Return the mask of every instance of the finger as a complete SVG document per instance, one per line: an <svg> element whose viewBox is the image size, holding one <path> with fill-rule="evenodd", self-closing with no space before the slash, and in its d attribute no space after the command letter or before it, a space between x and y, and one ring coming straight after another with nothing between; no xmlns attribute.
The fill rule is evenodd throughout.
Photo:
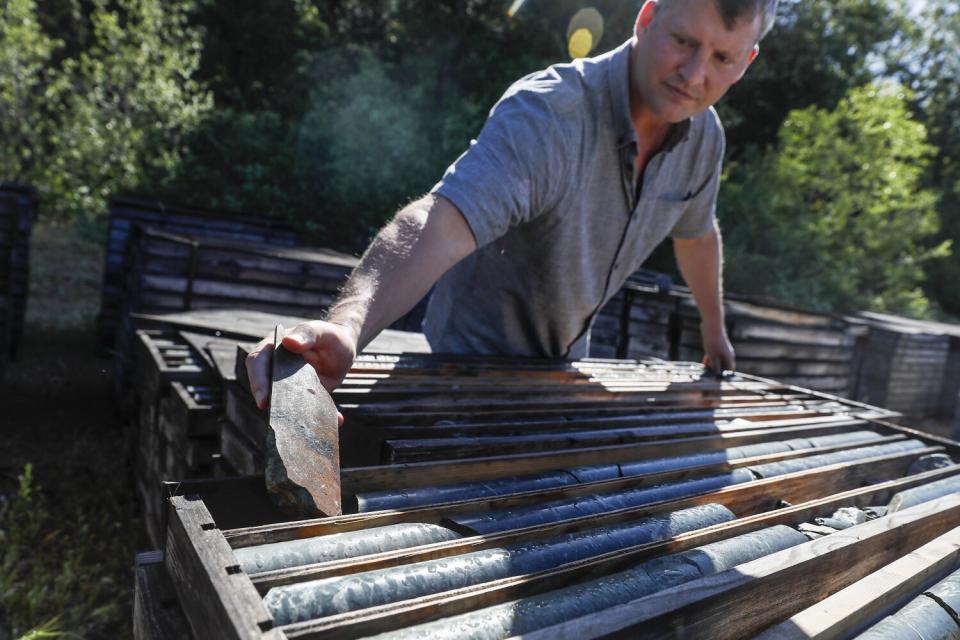
<svg viewBox="0 0 960 640"><path fill-rule="evenodd" d="M337 413L338 419L338 428L342 427L344 423L344 418L343 414L338 411Z"/></svg>
<svg viewBox="0 0 960 640"><path fill-rule="evenodd" d="M718 373L717 369L715 365L715 359L711 354L706 354L703 359L702 363L707 370L712 373Z"/></svg>
<svg viewBox="0 0 960 640"><path fill-rule="evenodd" d="M257 406L261 409L266 409L269 405L269 396L270 360L274 345L267 339L263 339L248 355L245 361L245 366L251 391Z"/></svg>
<svg viewBox="0 0 960 640"><path fill-rule="evenodd" d="M303 323L291 329L283 338L282 343L285 348L294 353L303 353L315 347L320 337L318 332L310 323Z"/></svg>

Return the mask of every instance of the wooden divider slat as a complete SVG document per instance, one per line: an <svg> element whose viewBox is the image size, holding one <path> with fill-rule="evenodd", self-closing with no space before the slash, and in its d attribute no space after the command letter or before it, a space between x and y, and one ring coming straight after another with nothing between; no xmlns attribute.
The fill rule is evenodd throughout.
<svg viewBox="0 0 960 640"><path fill-rule="evenodd" d="M701 493L687 498L676 499L553 523L523 528L485 536L476 536L403 550L296 568L265 572L251 576L258 589L263 592L274 586L307 580L354 573L472 552L480 549L491 548L636 520L653 514L671 512L697 505L712 503L722 504L738 515L744 516L761 514L773 509L780 503L809 502L811 495L836 494L865 484L881 484L900 474L914 457L911 452L867 459L856 463L831 466L749 484L735 485L718 491ZM770 488L780 489L776 480L783 480L783 490L771 497ZM960 473L960 467L955 467L952 472ZM788 522L795 525L803 521Z"/></svg>
<svg viewBox="0 0 960 640"><path fill-rule="evenodd" d="M629 632L629 637L686 638L745 638L768 625L756 622L777 615L763 587L769 588L784 599L775 605L799 609L817 595L837 590L848 566L852 575L863 575L960 524L960 495L955 495L861 525L855 532L843 532L772 555L727 572L664 591L627 605L591 614L571 622L523 636L540 640L608 637ZM860 489L801 505L763 516L726 523L680 535L666 542L619 551L532 574L522 575L410 600L281 627L288 638L347 639L392 630L532 595L624 569L648 557L685 549L796 519L802 513L802 521L831 511L869 493L869 489ZM658 626L654 632L643 623L657 622L656 617L679 609L687 615L673 624ZM776 574L786 580L752 580L753 575L741 575L740 568L758 566L764 579ZM833 580L827 584L818 584L820 568ZM725 629L713 621L707 612L722 618ZM742 584L750 585L749 597L739 594ZM795 593L797 582L808 588L806 593ZM632 605L650 603L640 612L634 611ZM836 553L840 548L851 556ZM810 559L824 559L811 564ZM807 574L801 569L815 569Z"/></svg>
<svg viewBox="0 0 960 640"><path fill-rule="evenodd" d="M165 559L165 565L178 593L178 597L195 638L218 638L242 640L283 640L283 635L273 627L273 621L262 600L247 575L240 571L232 552L202 501L176 496L170 499L170 512Z"/></svg>
<svg viewBox="0 0 960 640"><path fill-rule="evenodd" d="M872 573L786 620L767 629L758 636L756 640L829 640L847 637L905 604L933 582L944 577L960 566L960 526Z"/></svg>
<svg viewBox="0 0 960 640"><path fill-rule="evenodd" d="M953 494L742 565L732 570L660 592L633 602L526 635L527 640L555 640L629 636L635 638L712 638L723 640L751 637L771 624L808 607L931 541L960 525L960 494Z"/></svg>
<svg viewBox="0 0 960 640"><path fill-rule="evenodd" d="M746 431L633 444L615 445L555 452L540 452L479 458L352 468L341 470L341 487L344 494L419 486L427 486L522 475L566 467L673 456L720 449L781 438L802 437L865 427L867 422L859 420L839 420L831 423Z"/></svg>

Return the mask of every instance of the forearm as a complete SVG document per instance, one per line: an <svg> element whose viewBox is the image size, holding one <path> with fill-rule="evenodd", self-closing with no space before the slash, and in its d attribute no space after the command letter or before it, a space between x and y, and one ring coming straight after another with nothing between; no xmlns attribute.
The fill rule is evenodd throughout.
<svg viewBox="0 0 960 640"><path fill-rule="evenodd" d="M326 315L328 321L348 327L355 337L358 352L384 329L414 306L446 271L476 248L472 233L459 211L443 198L428 196L405 207L377 235L354 270L337 300Z"/></svg>
<svg viewBox="0 0 960 640"><path fill-rule="evenodd" d="M693 296L701 315L704 326L713 330L724 327L723 291L722 284L722 242L719 230L715 226L715 231L704 236L692 239L678 238L674 240L675 255L682 275Z"/></svg>

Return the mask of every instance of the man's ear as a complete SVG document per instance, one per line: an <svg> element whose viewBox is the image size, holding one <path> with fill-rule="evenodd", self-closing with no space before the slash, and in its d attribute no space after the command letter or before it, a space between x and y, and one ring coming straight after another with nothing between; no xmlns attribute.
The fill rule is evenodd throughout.
<svg viewBox="0 0 960 640"><path fill-rule="evenodd" d="M736 81L734 83L738 82L742 78L746 71L749 67L759 55L759 46L757 43L753 48L748 55L747 62Z"/></svg>
<svg viewBox="0 0 960 640"><path fill-rule="evenodd" d="M657 4L656 0L647 0L643 5L638 14L635 24L634 31L635 35L638 35L649 27L653 20L657 9Z"/></svg>

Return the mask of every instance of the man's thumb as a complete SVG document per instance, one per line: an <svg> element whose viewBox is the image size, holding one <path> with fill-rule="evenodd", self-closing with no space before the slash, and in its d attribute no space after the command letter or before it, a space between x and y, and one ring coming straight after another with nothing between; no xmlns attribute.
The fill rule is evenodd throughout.
<svg viewBox="0 0 960 640"><path fill-rule="evenodd" d="M285 336L282 341L282 345L291 352L300 353L307 349L311 346L312 342L308 336L301 332L297 331L293 331Z"/></svg>

